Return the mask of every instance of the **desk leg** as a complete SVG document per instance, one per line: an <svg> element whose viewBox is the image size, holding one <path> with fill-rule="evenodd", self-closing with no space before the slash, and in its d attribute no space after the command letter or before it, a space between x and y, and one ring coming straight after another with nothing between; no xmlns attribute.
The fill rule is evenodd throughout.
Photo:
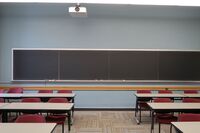
<svg viewBox="0 0 200 133"><path fill-rule="evenodd" d="M71 110L70 110L67 112L68 116L68 131L72 130L71 129Z"/></svg>
<svg viewBox="0 0 200 133"><path fill-rule="evenodd" d="M8 122L8 112L4 111L2 113L2 122Z"/></svg>
<svg viewBox="0 0 200 133"><path fill-rule="evenodd" d="M74 115L74 105L72 108L72 118ZM72 103L76 102L75 101L74 96L72 99Z"/></svg>
<svg viewBox="0 0 200 133"><path fill-rule="evenodd" d="M72 118L74 115L74 105L72 108L72 112L71 110L72 114Z"/></svg>
<svg viewBox="0 0 200 133"><path fill-rule="evenodd" d="M137 116L138 108L138 98L136 96L136 100L135 113L135 118Z"/></svg>
<svg viewBox="0 0 200 133"><path fill-rule="evenodd" d="M138 97L136 95L136 100L135 113L135 119L138 125L139 123L140 125L140 119L139 121L137 117L138 111Z"/></svg>
<svg viewBox="0 0 200 133"><path fill-rule="evenodd" d="M40 98L42 102L49 102L47 101L51 98L47 97L42 97Z"/></svg>
<svg viewBox="0 0 200 133"><path fill-rule="evenodd" d="M154 110L152 110L151 115L152 119L151 124L151 129L150 133L153 133L154 131L154 118L155 114L154 116Z"/></svg>

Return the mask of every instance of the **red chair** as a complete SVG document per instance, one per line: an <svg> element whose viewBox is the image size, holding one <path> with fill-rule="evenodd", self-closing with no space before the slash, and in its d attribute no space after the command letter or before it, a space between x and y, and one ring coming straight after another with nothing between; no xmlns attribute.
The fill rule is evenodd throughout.
<svg viewBox="0 0 200 133"><path fill-rule="evenodd" d="M72 90L58 90L57 93L72 93Z"/></svg>
<svg viewBox="0 0 200 133"><path fill-rule="evenodd" d="M48 94L49 93L53 93L53 90L39 90L38 93L44 93ZM41 97L41 101L44 102L46 102L50 99L47 97Z"/></svg>
<svg viewBox="0 0 200 133"><path fill-rule="evenodd" d="M178 121L186 122L187 121L200 121L200 114L195 114L189 113L191 114L187 113L189 114L179 114L178 119Z"/></svg>
<svg viewBox="0 0 200 133"><path fill-rule="evenodd" d="M154 102L159 103L168 103L172 102L170 98L156 98L152 101Z"/></svg>
<svg viewBox="0 0 200 133"><path fill-rule="evenodd" d="M147 93L147 94L152 92L149 90L137 90L137 93Z"/></svg>
<svg viewBox="0 0 200 133"><path fill-rule="evenodd" d="M57 93L72 93L72 90L58 90ZM69 97L68 99L67 97L68 101L73 102L72 100L73 99Z"/></svg>
<svg viewBox="0 0 200 133"><path fill-rule="evenodd" d="M149 106L148 106L147 102L151 101L151 98L139 98L138 101L138 105L137 106L139 107L137 107L139 110L139 122L141 122L141 114L142 110L150 110ZM151 91L149 90L137 90L137 93L140 94L151 94ZM136 113L137 113L135 110L135 115L136 117ZM151 112L150 113L151 115Z"/></svg>
<svg viewBox="0 0 200 133"><path fill-rule="evenodd" d="M191 122L200 121L200 114L196 114L188 113L186 114L182 113L184 114L179 114L178 117L178 121L181 122ZM176 132L179 133L179 131ZM172 127L172 124L171 125ZM197 132L198 132L198 131L197 130Z"/></svg>
<svg viewBox="0 0 200 133"><path fill-rule="evenodd" d="M184 90L184 94L197 94L199 92L196 90Z"/></svg>
<svg viewBox="0 0 200 133"><path fill-rule="evenodd" d="M4 93L4 90L2 89L0 89L0 93Z"/></svg>
<svg viewBox="0 0 200 133"><path fill-rule="evenodd" d="M4 103L4 99L2 98L0 98L0 103ZM3 112L0 112L0 116L2 113Z"/></svg>
<svg viewBox="0 0 200 133"><path fill-rule="evenodd" d="M159 127L159 133L160 133L161 125L162 124L171 124L171 122L176 121L177 121L177 117L175 117L172 113L164 111L162 112L156 113L156 119L159 124L158 123ZM154 102L159 103L166 103L171 102L173 101L169 98L158 98L154 99ZM170 133L172 132L172 125L170 125Z"/></svg>
<svg viewBox="0 0 200 133"><path fill-rule="evenodd" d="M22 115L18 116L15 122L16 123L45 123L46 122L45 118L41 115L33 114L25 114L27 115Z"/></svg>
<svg viewBox="0 0 200 133"><path fill-rule="evenodd" d="M23 88L17 87L13 87L15 88L8 88L10 89L6 92L9 93L23 93Z"/></svg>
<svg viewBox="0 0 200 133"><path fill-rule="evenodd" d="M172 91L168 90L159 90L158 93L161 94L172 94Z"/></svg>
<svg viewBox="0 0 200 133"><path fill-rule="evenodd" d="M51 122L59 124L63 125L62 126L62 133L64 133L64 123L66 119L67 115L63 113L60 113L50 112L50 115L47 115L46 120L47 122ZM68 103L68 100L65 98L50 98L48 102L51 103Z"/></svg>
<svg viewBox="0 0 200 133"><path fill-rule="evenodd" d="M158 93L161 94L172 94L172 91L170 90L159 90ZM174 101L174 98L170 98L170 99Z"/></svg>
<svg viewBox="0 0 200 133"><path fill-rule="evenodd" d="M39 90L38 93L53 93L53 90Z"/></svg>
<svg viewBox="0 0 200 133"><path fill-rule="evenodd" d="M68 103L68 100L65 98L50 98L48 102L51 103Z"/></svg>
<svg viewBox="0 0 200 133"><path fill-rule="evenodd" d="M23 93L23 88L19 87L11 87L13 88L9 88L7 92L8 93ZM8 102L11 102L12 99L8 99ZM16 113L16 117L18 114L19 113ZM10 112L9 115L11 116ZM14 119L15 119L15 118L14 117ZM12 120L11 119L11 121L12 121Z"/></svg>
<svg viewBox="0 0 200 133"><path fill-rule="evenodd" d="M20 101L23 102L41 102L41 99L39 98L24 98Z"/></svg>
<svg viewBox="0 0 200 133"><path fill-rule="evenodd" d="M4 102L4 98L0 98L0 103ZM3 93L5 91L2 89L0 89L0 93Z"/></svg>
<svg viewBox="0 0 200 133"><path fill-rule="evenodd" d="M200 103L200 99L196 98L184 98L182 101L182 102L187 103Z"/></svg>
<svg viewBox="0 0 200 133"><path fill-rule="evenodd" d="M9 88L7 92L8 93L23 93L23 88L19 87L12 87L14 88ZM9 100L8 101L9 103Z"/></svg>
<svg viewBox="0 0 200 133"><path fill-rule="evenodd" d="M4 99L2 98L0 98L0 103L4 103Z"/></svg>
<svg viewBox="0 0 200 133"><path fill-rule="evenodd" d="M24 98L20 101L23 103L36 103L41 102L41 99L39 98ZM24 111L21 113L26 114L36 114L40 112L31 110L29 111Z"/></svg>

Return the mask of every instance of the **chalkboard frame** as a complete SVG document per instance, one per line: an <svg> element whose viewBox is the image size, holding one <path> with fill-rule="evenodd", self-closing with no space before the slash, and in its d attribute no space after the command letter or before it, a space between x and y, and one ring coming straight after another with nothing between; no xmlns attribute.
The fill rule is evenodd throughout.
<svg viewBox="0 0 200 133"><path fill-rule="evenodd" d="M200 52L199 50L187 50L169 49L85 49L67 48L12 48L12 62L11 81L21 81L38 82L200 82L199 80L158 80L160 79L154 80L109 80L111 79L107 80L96 79L92 80L63 80L53 79L35 80L22 80L14 79L14 64L13 66L14 58L14 51L17 50L51 50L56 51L54 50L65 51L98 51L146 51L163 52L161 51L168 52Z"/></svg>

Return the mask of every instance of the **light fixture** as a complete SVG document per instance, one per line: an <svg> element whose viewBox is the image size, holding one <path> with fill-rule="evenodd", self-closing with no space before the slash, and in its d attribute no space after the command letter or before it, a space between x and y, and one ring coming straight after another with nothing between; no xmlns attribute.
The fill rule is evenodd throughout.
<svg viewBox="0 0 200 133"><path fill-rule="evenodd" d="M87 11L86 7L81 7L79 3L77 3L75 7L69 7L69 14L73 17L87 17Z"/></svg>

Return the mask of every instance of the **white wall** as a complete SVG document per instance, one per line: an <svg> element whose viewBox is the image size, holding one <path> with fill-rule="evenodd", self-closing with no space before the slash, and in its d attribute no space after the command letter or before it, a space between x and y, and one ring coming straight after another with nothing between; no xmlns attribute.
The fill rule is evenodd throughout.
<svg viewBox="0 0 200 133"><path fill-rule="evenodd" d="M186 50L190 49L195 50L200 50L200 19L192 19L158 18L108 18L104 17L96 18L89 18L80 19L60 17L36 16L5 16L0 18L0 82L6 82L11 80L11 49L14 48L99 48L120 49L120 48L127 49L181 49ZM76 91L77 95L76 103L76 107L106 107L121 108L119 107L128 108L133 107L135 102L135 98L132 91Z"/></svg>
<svg viewBox="0 0 200 133"><path fill-rule="evenodd" d="M104 18L93 18L77 19L57 17L7 17L5 18L1 17L0 29L0 43L1 47L0 52L1 54L0 61L4 63L0 63L0 81L10 81L11 77L11 49L19 47L30 48L36 47L43 48L109 48L114 49L118 48L145 49L186 49L200 50L200 20L174 19L149 19L145 18L121 19L112 18L114 19Z"/></svg>

